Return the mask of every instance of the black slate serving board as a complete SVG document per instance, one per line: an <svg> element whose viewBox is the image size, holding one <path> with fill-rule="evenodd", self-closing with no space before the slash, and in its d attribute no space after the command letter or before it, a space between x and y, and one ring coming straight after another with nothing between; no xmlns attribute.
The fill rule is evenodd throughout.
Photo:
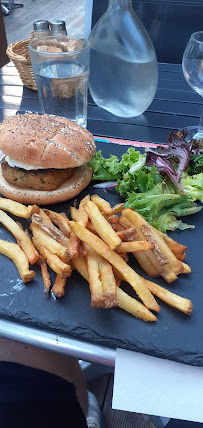
<svg viewBox="0 0 203 428"><path fill-rule="evenodd" d="M201 240L203 228L203 214L201 212L186 218L186 221L195 225L195 229L189 229L179 233L175 232L170 235L179 242L188 246L186 262L192 267L192 273L188 275L180 275L178 280L168 286L163 279L156 279L157 283L182 296L192 300L194 308L191 318L159 301L162 312L158 315L158 320L154 323L146 323L117 308L107 310L91 308L88 284L77 272L73 272L67 282L65 298L55 300L51 295L45 295L39 267L33 267L37 274L33 281L27 284L23 284L13 263L1 254L0 257L1 280L0 285L0 317L23 325L36 327L42 330L54 332L66 337L75 338L111 348L119 347L196 366L203 366L203 342L202 338L203 324L203 312L202 308L203 300L203 268L201 246ZM94 189L91 183L78 197L78 201L88 193L96 193L105 198L113 205L121 200L115 191L105 193L100 189ZM97 149L102 149L103 155L107 157L111 153L119 156L127 150L127 146L104 143L97 143ZM59 212L64 211L69 214L69 208L73 200L49 207ZM0 224L0 238L5 240L14 241L13 235ZM130 263L140 275L146 276L133 257ZM133 296L134 292L127 283L124 289ZM51 278L54 282L54 274Z"/></svg>

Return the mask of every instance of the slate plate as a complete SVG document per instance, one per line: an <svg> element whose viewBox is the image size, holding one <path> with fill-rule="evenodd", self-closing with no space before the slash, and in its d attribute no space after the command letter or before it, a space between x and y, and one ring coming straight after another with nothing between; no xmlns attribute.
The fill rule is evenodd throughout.
<svg viewBox="0 0 203 428"><path fill-rule="evenodd" d="M66 294L64 298L56 300L50 295L45 295L39 269L35 266L36 276L32 282L24 285L20 279L17 270L11 261L0 254L1 281L0 290L0 317L24 325L31 326L56 333L66 337L72 337L99 345L103 345L112 348L120 347L192 365L203 366L203 343L202 339L203 323L203 283L202 278L203 268L201 248L201 238L203 230L203 216L201 212L185 219L197 227L178 233L171 233L172 237L181 243L188 246L186 262L192 267L192 273L188 275L180 275L179 279L170 285L166 284L164 280L156 279L157 283L164 286L182 296L192 300L194 308L193 315L189 317L160 302L161 310L156 323L146 323L133 317L118 308L107 310L90 308L90 294L87 283L74 271L66 287ZM107 157L109 153L120 155L127 150L127 146L121 146L112 144L98 143L97 147ZM97 193L106 198L112 205L120 201L115 191L107 194L97 188ZM49 207L60 212L67 212L73 200L65 203ZM0 238L13 241L12 235L0 224ZM81 194L78 200L88 193L96 193L91 184ZM145 276L133 257L131 264L139 274ZM126 285L126 291L133 295L133 291L130 286ZM54 275L51 276L54 282Z"/></svg>

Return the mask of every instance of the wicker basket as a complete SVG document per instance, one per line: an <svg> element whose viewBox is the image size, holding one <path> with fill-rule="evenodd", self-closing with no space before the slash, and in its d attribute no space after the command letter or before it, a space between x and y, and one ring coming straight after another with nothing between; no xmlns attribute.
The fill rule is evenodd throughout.
<svg viewBox="0 0 203 428"><path fill-rule="evenodd" d="M8 46L6 51L8 56L13 62L17 69L20 75L22 81L24 85L28 88L36 91L38 89L37 88L32 67L28 48L28 44L29 44L32 38L32 32L29 40L25 40L14 43Z"/></svg>

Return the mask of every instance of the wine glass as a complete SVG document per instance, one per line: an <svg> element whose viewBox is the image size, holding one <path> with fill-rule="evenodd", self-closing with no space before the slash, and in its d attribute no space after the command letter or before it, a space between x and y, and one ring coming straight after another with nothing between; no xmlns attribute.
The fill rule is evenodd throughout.
<svg viewBox="0 0 203 428"><path fill-rule="evenodd" d="M188 43L185 49L182 60L182 67L184 76L189 85L199 94L203 97L203 31L199 31L192 34ZM192 126L185 128L187 132L187 140L191 141L192 138L197 140L203 142L203 109L200 120L199 125L200 126L196 127Z"/></svg>

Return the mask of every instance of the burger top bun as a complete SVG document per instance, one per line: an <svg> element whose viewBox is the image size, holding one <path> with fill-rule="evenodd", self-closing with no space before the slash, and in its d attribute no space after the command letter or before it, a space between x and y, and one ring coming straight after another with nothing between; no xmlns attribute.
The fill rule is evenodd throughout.
<svg viewBox="0 0 203 428"><path fill-rule="evenodd" d="M16 161L37 167L38 166L46 168L58 168L62 169L79 167L92 159L96 148L93 136L85 129L73 122L63 117L45 114L41 115L34 113L26 113L9 117L0 124L0 150L6 155Z"/></svg>

